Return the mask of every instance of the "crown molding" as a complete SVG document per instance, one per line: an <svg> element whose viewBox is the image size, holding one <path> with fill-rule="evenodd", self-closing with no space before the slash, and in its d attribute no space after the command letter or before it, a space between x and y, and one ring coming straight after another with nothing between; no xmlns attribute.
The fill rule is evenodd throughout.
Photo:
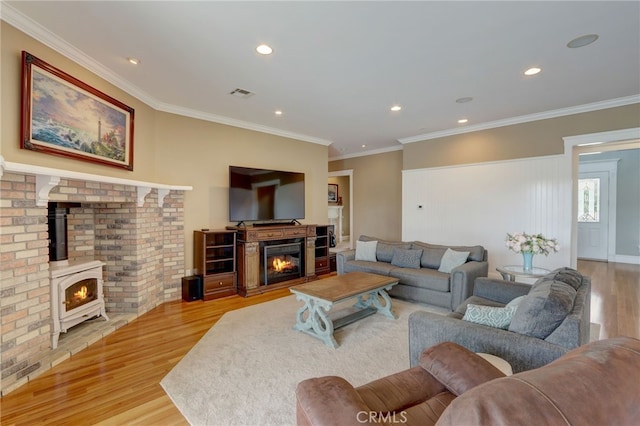
<svg viewBox="0 0 640 426"><path fill-rule="evenodd" d="M399 145L401 146L396 146L384 148L373 150L365 151L357 153L347 154L333 157L329 157L329 161L343 160L346 159L360 157L390 152L401 150L403 149L403 146Z"/></svg>
<svg viewBox="0 0 640 426"><path fill-rule="evenodd" d="M484 130L541 120L594 111L622 106L640 103L640 95L633 95L631 96L609 100L549 111L489 122L479 124L462 128L451 129L398 139L401 144L406 144L461 134L469 133Z"/></svg>
<svg viewBox="0 0 640 426"><path fill-rule="evenodd" d="M303 141L327 146L333 143L333 141L287 131L231 118L207 113L200 111L163 103L159 103L154 107L156 110L202 120L260 132L294 139Z"/></svg>
<svg viewBox="0 0 640 426"><path fill-rule="evenodd" d="M22 14L3 0L0 4L0 19L11 25L48 47L52 49L76 63L156 110L231 126L327 146L333 142L331 141L307 135L300 134L218 115L206 113L161 102L141 89L107 68L61 38L34 21Z"/></svg>

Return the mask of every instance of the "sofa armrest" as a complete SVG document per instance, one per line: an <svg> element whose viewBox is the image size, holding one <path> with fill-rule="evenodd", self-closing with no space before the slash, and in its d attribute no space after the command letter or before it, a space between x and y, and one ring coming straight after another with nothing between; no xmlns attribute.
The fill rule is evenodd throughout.
<svg viewBox="0 0 640 426"><path fill-rule="evenodd" d="M504 359L511 365L514 373L540 367L556 359L568 351L566 348L543 340L496 328L481 325L424 311L415 311L409 317L409 345L411 366L417 365L421 353L425 349L447 341L456 343L474 352L489 353Z"/></svg>
<svg viewBox="0 0 640 426"><path fill-rule="evenodd" d="M353 260L355 259L355 250L345 250L347 251L338 252L336 255L336 262L338 276L344 274L344 265L346 261Z"/></svg>
<svg viewBox="0 0 640 426"><path fill-rule="evenodd" d="M530 291L531 285L527 284L484 277L480 277L475 280L473 295L497 302L505 304L517 297L525 295Z"/></svg>
<svg viewBox="0 0 640 426"><path fill-rule="evenodd" d="M470 389L491 380L506 376L502 372L482 357L453 342L444 342L426 349L420 354L419 365L455 395L459 396Z"/></svg>
<svg viewBox="0 0 640 426"><path fill-rule="evenodd" d="M486 277L488 273L488 262L469 261L451 270L450 283L452 296L450 309L453 311L465 300L473 294L474 290L474 283L477 277Z"/></svg>
<svg viewBox="0 0 640 426"><path fill-rule="evenodd" d="M369 408L352 385L343 378L334 376L306 379L298 384L296 390L296 413L297 425L327 425L334 424L336 419L340 419L340 425L363 425L362 418L367 424ZM358 413L365 413L365 415L361 414L359 419Z"/></svg>

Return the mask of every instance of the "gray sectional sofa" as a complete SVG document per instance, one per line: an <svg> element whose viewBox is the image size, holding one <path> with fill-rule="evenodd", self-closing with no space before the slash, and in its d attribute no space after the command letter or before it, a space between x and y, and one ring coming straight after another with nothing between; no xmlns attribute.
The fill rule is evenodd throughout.
<svg viewBox="0 0 640 426"><path fill-rule="evenodd" d="M337 253L337 271L339 275L354 271L361 271L399 278L399 282L389 293L392 297L444 307L452 311L473 293L474 280L478 277L488 276L487 251L481 246L450 246L438 245L417 241L410 242L388 241L362 235L358 241L370 242L376 241L375 261L369 260L356 260L356 250L350 250ZM450 273L439 271L443 257L448 248L457 252L469 252L466 262L452 269ZM396 261L404 254L419 255L417 264L409 266L404 262Z"/></svg>
<svg viewBox="0 0 640 426"><path fill-rule="evenodd" d="M590 334L590 311L591 279L570 268L558 268L538 280L532 285L484 277L476 279L473 294L454 311L445 316L419 310L412 313L409 318L409 340L411 366L417 365L419 357L423 350L443 342L454 342L474 352L489 353L508 361L515 373L541 367L558 358L570 350L589 342ZM505 328L485 324L506 313L501 310L520 299ZM480 318L465 318L470 305L485 307L486 315Z"/></svg>

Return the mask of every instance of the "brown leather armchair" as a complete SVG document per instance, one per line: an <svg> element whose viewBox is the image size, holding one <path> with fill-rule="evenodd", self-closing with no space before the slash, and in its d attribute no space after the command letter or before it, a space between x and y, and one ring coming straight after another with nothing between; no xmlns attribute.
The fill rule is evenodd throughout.
<svg viewBox="0 0 640 426"><path fill-rule="evenodd" d="M640 416L640 341L627 336L590 343L573 350L548 365L511 376L506 376L478 355L454 343L445 342L424 351L417 366L356 388L343 379L335 376L308 379L300 383L296 389L298 425L361 425L365 424L448 425L530 424L533 418L537 424L554 425L600 425L609 424L624 425L639 424Z"/></svg>

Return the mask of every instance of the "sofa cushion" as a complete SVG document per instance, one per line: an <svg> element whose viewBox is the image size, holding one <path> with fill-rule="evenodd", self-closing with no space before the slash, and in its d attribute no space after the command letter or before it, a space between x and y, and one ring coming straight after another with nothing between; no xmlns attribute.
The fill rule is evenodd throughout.
<svg viewBox="0 0 640 426"><path fill-rule="evenodd" d="M512 307L517 308L522 301L525 297L525 295L521 296L519 296L513 299L504 306L508 307Z"/></svg>
<svg viewBox="0 0 640 426"><path fill-rule="evenodd" d="M395 267L390 271L389 275L400 280L402 284L414 287L418 287L443 292L450 292L450 275L426 268L415 269L409 268L399 268Z"/></svg>
<svg viewBox="0 0 640 426"><path fill-rule="evenodd" d="M582 285L582 281L583 277L579 272L571 268L563 267L564 268L559 268L551 272L544 277L537 281L542 281L546 279L560 281L570 285L577 290Z"/></svg>
<svg viewBox="0 0 640 426"><path fill-rule="evenodd" d="M360 261L353 260L347 261L344 265L344 273L360 271L363 272L367 272L385 276L389 276L391 270L399 268L394 266L389 263L384 262L380 262Z"/></svg>
<svg viewBox="0 0 640 426"><path fill-rule="evenodd" d="M356 260L367 261L375 262L377 260L376 255L377 241L356 241L356 249L355 258Z"/></svg>
<svg viewBox="0 0 640 426"><path fill-rule="evenodd" d="M421 266L424 268L438 269L440 265L442 257L446 251L447 247L441 246L435 246L431 244L419 242L415 242L411 243L411 249L422 249L423 253L421 259Z"/></svg>
<svg viewBox="0 0 640 426"><path fill-rule="evenodd" d="M446 273L451 273L452 269L466 263L470 252L459 252L448 248L445 252L442 258L438 271Z"/></svg>
<svg viewBox="0 0 640 426"><path fill-rule="evenodd" d="M410 249L410 243L394 242L379 240L377 248L376 255L379 261L390 262L392 261L395 249Z"/></svg>
<svg viewBox="0 0 640 426"><path fill-rule="evenodd" d="M474 323L502 329L508 329L515 311L518 309L514 306L496 307L471 304L468 304L466 311L462 319L466 321Z"/></svg>
<svg viewBox="0 0 640 426"><path fill-rule="evenodd" d="M485 251L482 246L447 246L431 244L418 241L411 242L411 249L423 249L423 255L421 261L421 266L424 268L439 269L441 262L441 260L447 249L450 249L461 252L469 252L468 261L484 261L484 255Z"/></svg>
<svg viewBox="0 0 640 426"><path fill-rule="evenodd" d="M422 250L403 249L399 248L394 248L393 252L393 256L391 262L392 265L400 267L419 269L422 252Z"/></svg>
<svg viewBox="0 0 640 426"><path fill-rule="evenodd" d="M545 280L535 283L529 292L521 301L512 319L508 330L521 334L544 339L556 329L572 309L577 292L572 286L563 282L552 280Z"/></svg>
<svg viewBox="0 0 640 426"><path fill-rule="evenodd" d="M376 256L378 261L386 262L390 263L392 261L394 248L409 249L411 248L411 243L408 243L396 241L388 241L384 240L374 237L363 235L359 236L359 241L377 241Z"/></svg>

